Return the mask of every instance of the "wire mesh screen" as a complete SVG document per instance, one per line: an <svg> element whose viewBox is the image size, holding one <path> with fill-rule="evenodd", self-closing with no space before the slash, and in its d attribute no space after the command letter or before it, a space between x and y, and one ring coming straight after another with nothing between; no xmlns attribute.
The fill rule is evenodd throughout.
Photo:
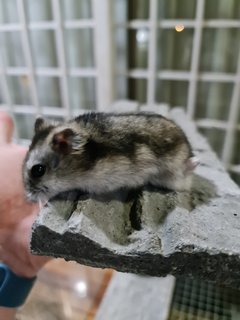
<svg viewBox="0 0 240 320"><path fill-rule="evenodd" d="M212 284L201 281L186 279L177 279L175 290L173 297L170 314L168 320L235 320L240 319L240 293L239 291L226 288L218 287Z"/></svg>
<svg viewBox="0 0 240 320"><path fill-rule="evenodd" d="M22 143L31 137L33 124L36 114L43 114L52 119L59 120L89 110L109 110L113 101L121 99L131 99L150 106L156 103L167 103L170 107L177 106L185 107L189 117L195 119L200 130L207 138L235 179L240 183L239 137L240 37L240 2L236 0L167 0L42 0L0 0L0 108L11 112L16 119L18 137Z"/></svg>

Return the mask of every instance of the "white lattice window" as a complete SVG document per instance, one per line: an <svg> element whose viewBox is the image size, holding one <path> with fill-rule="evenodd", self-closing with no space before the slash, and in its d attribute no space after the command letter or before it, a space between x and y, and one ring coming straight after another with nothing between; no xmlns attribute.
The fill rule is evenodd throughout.
<svg viewBox="0 0 240 320"><path fill-rule="evenodd" d="M108 1L62 1L58 0L38 1L11 0L1 2L1 11L2 15L0 24L1 66L0 72L1 78L1 109L9 111L14 115L18 129L16 133L22 142L32 136L32 125L37 114L42 114L51 118L62 120L80 112L94 109L101 110L111 104L112 83L109 78L110 70L113 66L109 63L110 29L106 13Z"/></svg>

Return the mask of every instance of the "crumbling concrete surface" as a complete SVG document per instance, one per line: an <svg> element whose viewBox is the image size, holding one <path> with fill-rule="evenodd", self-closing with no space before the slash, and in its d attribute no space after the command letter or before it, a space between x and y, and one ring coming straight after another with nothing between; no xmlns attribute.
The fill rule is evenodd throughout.
<svg viewBox="0 0 240 320"><path fill-rule="evenodd" d="M201 162L194 175L192 188L190 192L170 192L146 189L129 194L126 190L116 194L93 198L73 192L62 197L51 201L42 209L33 227L31 245L32 253L60 257L91 266L113 268L120 271L153 276L164 276L168 274L200 278L229 286L240 288L240 191L238 187L231 179L203 137L198 133L194 124L188 120L182 109L175 109L170 112L169 116L179 124L187 134L196 154Z"/></svg>

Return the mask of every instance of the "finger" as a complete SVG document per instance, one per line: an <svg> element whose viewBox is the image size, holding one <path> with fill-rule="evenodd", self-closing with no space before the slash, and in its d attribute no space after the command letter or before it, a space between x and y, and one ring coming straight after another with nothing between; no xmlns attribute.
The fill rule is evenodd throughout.
<svg viewBox="0 0 240 320"><path fill-rule="evenodd" d="M30 278L35 276L37 272L36 271L32 269L32 266L22 259L20 259L13 253L15 252L8 251L8 252L3 250L3 251L0 258L2 262L6 264L11 270L12 271L19 276L25 277L29 277Z"/></svg>
<svg viewBox="0 0 240 320"><path fill-rule="evenodd" d="M8 144L10 143L12 138L14 125L13 126L13 121L9 115L2 111L0 113L0 145Z"/></svg>

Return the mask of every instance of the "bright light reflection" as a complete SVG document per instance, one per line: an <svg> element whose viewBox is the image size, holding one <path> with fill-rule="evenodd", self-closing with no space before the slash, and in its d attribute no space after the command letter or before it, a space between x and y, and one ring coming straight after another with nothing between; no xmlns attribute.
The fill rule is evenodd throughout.
<svg viewBox="0 0 240 320"><path fill-rule="evenodd" d="M176 31L179 32L183 31L184 29L184 25L176 25L175 28Z"/></svg>
<svg viewBox="0 0 240 320"><path fill-rule="evenodd" d="M85 282L84 281L80 281L76 283L75 286L75 290L79 293L81 297L86 297L87 293L87 286Z"/></svg>
<svg viewBox="0 0 240 320"><path fill-rule="evenodd" d="M138 43L143 44L147 42L148 40L149 33L147 29L139 29L136 34L136 38Z"/></svg>

